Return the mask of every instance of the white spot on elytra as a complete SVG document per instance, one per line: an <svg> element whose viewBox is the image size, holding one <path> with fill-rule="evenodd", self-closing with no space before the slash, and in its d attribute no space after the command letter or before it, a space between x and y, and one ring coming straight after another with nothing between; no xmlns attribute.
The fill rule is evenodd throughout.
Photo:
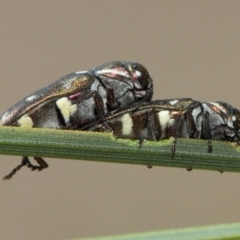
<svg viewBox="0 0 240 240"><path fill-rule="evenodd" d="M70 79L72 80L68 80L62 87L66 89L69 89L71 87L72 83L75 79Z"/></svg>
<svg viewBox="0 0 240 240"><path fill-rule="evenodd" d="M233 117L232 115L232 120L235 121L237 120L235 119L237 119L235 115Z"/></svg>
<svg viewBox="0 0 240 240"><path fill-rule="evenodd" d="M176 99L177 100L173 100L169 101L169 104L174 105L178 103L180 101Z"/></svg>
<svg viewBox="0 0 240 240"><path fill-rule="evenodd" d="M137 76L137 77L141 77L142 73L140 71L136 70L135 72Z"/></svg>
<svg viewBox="0 0 240 240"><path fill-rule="evenodd" d="M70 116L74 114L77 110L77 106L76 104L72 104L70 100L66 97L63 97L56 101L56 104L59 109L60 110L63 117L65 121L65 123L68 123L70 119Z"/></svg>
<svg viewBox="0 0 240 240"><path fill-rule="evenodd" d="M36 95L32 95L28 97L24 100L27 101L31 101L36 98Z"/></svg>
<svg viewBox="0 0 240 240"><path fill-rule="evenodd" d="M33 127L33 123L32 119L28 116L27 115L23 115L18 121L18 123L20 126L21 127L25 127L29 128Z"/></svg>
<svg viewBox="0 0 240 240"><path fill-rule="evenodd" d="M170 112L167 110L163 110L165 111L160 111L158 114L160 124L162 128L163 131L166 127L171 117Z"/></svg>
<svg viewBox="0 0 240 240"><path fill-rule="evenodd" d="M121 119L122 125L122 134L125 135L130 135L132 132L133 121L132 118L128 112L126 115L125 113Z"/></svg>
<svg viewBox="0 0 240 240"><path fill-rule="evenodd" d="M87 71L79 71L75 72L75 74L84 74L89 72Z"/></svg>
<svg viewBox="0 0 240 240"><path fill-rule="evenodd" d="M8 117L8 112L4 113L4 114L1 118L2 122L3 121Z"/></svg>

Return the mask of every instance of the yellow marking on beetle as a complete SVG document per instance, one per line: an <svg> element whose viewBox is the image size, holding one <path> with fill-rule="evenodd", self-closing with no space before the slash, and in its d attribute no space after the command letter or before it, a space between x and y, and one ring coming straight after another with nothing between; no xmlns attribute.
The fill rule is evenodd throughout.
<svg viewBox="0 0 240 240"><path fill-rule="evenodd" d="M59 109L60 110L63 117L65 121L65 123L68 123L70 119L70 116L74 114L77 110L77 105L75 104L72 105L71 101L66 97L63 97L56 101L56 104Z"/></svg>
<svg viewBox="0 0 240 240"><path fill-rule="evenodd" d="M33 123L32 119L28 116L27 115L23 115L18 121L18 125L19 123L20 127L24 127L29 128L33 127Z"/></svg>
<svg viewBox="0 0 240 240"><path fill-rule="evenodd" d="M121 119L122 125L122 134L125 135L130 135L132 132L133 121L132 118L128 112L126 115L125 113Z"/></svg>
<svg viewBox="0 0 240 240"><path fill-rule="evenodd" d="M180 100L175 99L177 100L172 100L168 102L172 105L173 105L177 104L179 101Z"/></svg>
<svg viewBox="0 0 240 240"><path fill-rule="evenodd" d="M163 110L165 111L160 111L158 114L159 120L162 130L166 130L164 129L166 128L168 123L169 123L171 116L169 111L167 110Z"/></svg>

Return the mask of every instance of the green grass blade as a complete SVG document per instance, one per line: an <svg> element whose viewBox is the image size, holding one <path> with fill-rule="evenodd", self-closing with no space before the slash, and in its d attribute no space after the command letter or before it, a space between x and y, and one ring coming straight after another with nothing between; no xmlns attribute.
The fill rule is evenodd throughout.
<svg viewBox="0 0 240 240"><path fill-rule="evenodd" d="M65 130L45 129L32 129L13 127L0 127L0 154L7 155L32 156L72 159L77 159L95 161L133 164L187 168L237 172L240 172L240 147L236 147L236 144L220 141L213 141L213 153L207 153L207 141L203 140L189 139L178 139L174 157L172 157L170 149L171 149L172 139L157 142L149 141L144 141L142 148L139 148L138 141L118 139L113 138L111 133L103 133L85 132Z"/></svg>
<svg viewBox="0 0 240 240"><path fill-rule="evenodd" d="M232 223L234 224L229 224L210 226L202 227L190 228L171 230L151 232L125 235L114 236L94 238L88 238L85 240L235 240L240 239L240 223Z"/></svg>

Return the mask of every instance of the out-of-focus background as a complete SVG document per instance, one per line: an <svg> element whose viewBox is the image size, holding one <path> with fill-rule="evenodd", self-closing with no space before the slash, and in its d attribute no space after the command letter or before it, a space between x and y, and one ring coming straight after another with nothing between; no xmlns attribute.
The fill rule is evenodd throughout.
<svg viewBox="0 0 240 240"><path fill-rule="evenodd" d="M1 1L0 6L0 112L2 113L23 97L49 84L70 72L88 69L110 61L119 60L138 61L147 67L154 81L154 99L189 97L206 101L223 100L240 109L240 27L239 1L171 1L167 0L135 1L86 0L82 1L24 1ZM223 173L195 170L188 172L184 169L156 167L150 170L143 166L138 166L57 159L47 159L50 168L41 172L32 172L25 167L8 182L0 181L0 239L23 239L27 240L60 239L100 236L214 224L240 221L240 173ZM20 163L20 157L0 156L0 176L4 176Z"/></svg>

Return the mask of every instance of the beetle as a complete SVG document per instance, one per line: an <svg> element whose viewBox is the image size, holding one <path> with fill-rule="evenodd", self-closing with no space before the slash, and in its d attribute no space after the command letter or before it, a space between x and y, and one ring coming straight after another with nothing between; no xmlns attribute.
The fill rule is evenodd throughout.
<svg viewBox="0 0 240 240"><path fill-rule="evenodd" d="M132 104L136 106L142 102L150 101L153 94L153 84L152 79L146 68L141 64L136 62L118 61L110 62L89 70L71 73L61 78L50 85L35 92L24 98L4 113L0 119L0 126L11 126L30 127L45 128L68 129L78 129L92 121L97 120L102 120L107 113L112 113L118 109L126 107ZM33 166L27 157L23 157L20 165L14 169L11 173L3 178L8 180L18 170L25 165L33 170L41 170L48 167L47 163L43 159L39 157L34 158L40 166Z"/></svg>
<svg viewBox="0 0 240 240"><path fill-rule="evenodd" d="M183 138L193 138L206 139L208 142L208 152L212 153L212 145L211 140L236 141L239 146L240 134L240 112L239 110L224 102L203 102L188 98L184 98L180 99L176 99L158 100L142 103L136 107L129 107L124 109L120 109L111 115L106 115L103 121L95 121L82 127L81 130L96 131L102 132L111 131L116 138L122 138L139 140L140 148L144 139L156 141L173 137L174 139L171 149L172 154L174 154L176 149L176 139L180 137Z"/></svg>

